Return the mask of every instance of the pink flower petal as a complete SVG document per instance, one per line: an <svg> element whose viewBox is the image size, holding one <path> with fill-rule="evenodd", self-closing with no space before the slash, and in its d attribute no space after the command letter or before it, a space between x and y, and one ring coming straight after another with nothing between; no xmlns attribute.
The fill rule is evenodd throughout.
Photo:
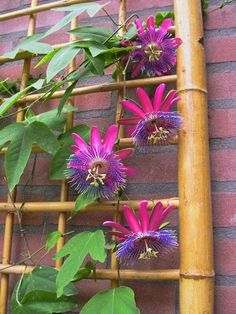
<svg viewBox="0 0 236 314"><path fill-rule="evenodd" d="M120 242L122 242L126 240L126 236L125 238L124 235L122 233L114 231L108 231L107 234L118 237L117 241L118 240Z"/></svg>
<svg viewBox="0 0 236 314"><path fill-rule="evenodd" d="M104 138L103 144L107 152L111 152L115 143L116 139L117 139L118 131L118 127L115 125L111 125L108 129Z"/></svg>
<svg viewBox="0 0 236 314"><path fill-rule="evenodd" d="M149 16L147 20L147 28L155 28L155 23L154 16Z"/></svg>
<svg viewBox="0 0 236 314"><path fill-rule="evenodd" d="M125 148L127 149L123 149L115 152L115 155L119 161L120 160L125 159L132 155L134 151L132 148Z"/></svg>
<svg viewBox="0 0 236 314"><path fill-rule="evenodd" d="M145 232L149 230L149 217L147 208L148 206L148 201L146 200L144 200L140 202L139 211L140 222L142 227L142 231Z"/></svg>
<svg viewBox="0 0 236 314"><path fill-rule="evenodd" d="M99 128L93 127L91 131L90 138L91 145L97 147L101 146L101 140L100 135L98 129Z"/></svg>
<svg viewBox="0 0 236 314"><path fill-rule="evenodd" d="M140 19L136 19L136 21L135 21L138 33L138 34L142 34L144 31L142 24L142 20Z"/></svg>
<svg viewBox="0 0 236 314"><path fill-rule="evenodd" d="M171 111L170 110L171 108L174 103L173 99L174 99L177 93L177 91L175 90L171 90L167 95L163 103L162 108L161 110L165 112Z"/></svg>
<svg viewBox="0 0 236 314"><path fill-rule="evenodd" d="M149 230L152 231L156 230L160 225L162 221L162 213L164 209L164 205L163 207L162 203L158 202L153 209L151 215L150 219Z"/></svg>
<svg viewBox="0 0 236 314"><path fill-rule="evenodd" d="M153 108L152 103L149 97L144 89L139 87L140 88L137 88L136 92L141 104L143 109L145 113L148 113L153 111Z"/></svg>
<svg viewBox="0 0 236 314"><path fill-rule="evenodd" d="M118 123L122 125L136 125L140 120L137 118L123 118L119 120L118 119Z"/></svg>
<svg viewBox="0 0 236 314"><path fill-rule="evenodd" d="M145 115L143 111L135 104L134 103L127 100L121 100L120 102L127 110L132 112L133 113L137 116L141 118L145 118Z"/></svg>
<svg viewBox="0 0 236 314"><path fill-rule="evenodd" d="M71 145L71 149L74 154L75 154L79 151L79 147L75 145Z"/></svg>
<svg viewBox="0 0 236 314"><path fill-rule="evenodd" d="M126 175L131 176L137 175L137 173L136 169L129 167L125 167L124 170L126 174Z"/></svg>
<svg viewBox="0 0 236 314"><path fill-rule="evenodd" d="M173 23L172 19L170 18L166 19L163 19L165 20L161 23L160 28L162 28L166 33L170 27Z"/></svg>
<svg viewBox="0 0 236 314"><path fill-rule="evenodd" d="M163 94L165 90L166 86L163 82L162 84L159 85L156 89L154 97L154 111L160 111L161 109L163 98Z"/></svg>
<svg viewBox="0 0 236 314"><path fill-rule="evenodd" d="M72 135L73 139L79 148L80 150L84 150L87 151L88 147L87 143L77 134L76 133L72 133Z"/></svg>
<svg viewBox="0 0 236 314"><path fill-rule="evenodd" d="M130 234L130 231L129 230L118 223L113 221L105 221L103 224L103 226L108 226L114 228L123 234L126 235Z"/></svg>
<svg viewBox="0 0 236 314"><path fill-rule="evenodd" d="M176 38L174 39L175 41L176 48L180 46L182 44L182 40L180 38Z"/></svg>
<svg viewBox="0 0 236 314"><path fill-rule="evenodd" d="M141 232L142 230L142 229L136 217L131 208L126 205L123 206L124 211L124 215L127 222L131 230L135 233Z"/></svg>
<svg viewBox="0 0 236 314"><path fill-rule="evenodd" d="M161 219L162 221L163 222L172 210L176 208L175 207L174 205L168 205L170 206L166 207L162 213Z"/></svg>

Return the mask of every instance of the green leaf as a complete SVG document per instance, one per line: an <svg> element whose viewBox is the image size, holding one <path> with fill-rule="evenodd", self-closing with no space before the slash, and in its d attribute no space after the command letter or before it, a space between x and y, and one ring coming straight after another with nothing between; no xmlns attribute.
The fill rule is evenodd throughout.
<svg viewBox="0 0 236 314"><path fill-rule="evenodd" d="M49 44L38 42L40 39L44 37L44 34L37 34L30 36L21 41L15 48L14 50L4 55L5 56L9 58L14 59L17 54L20 50L24 50L32 53L39 54L46 54L53 50L53 49Z"/></svg>
<svg viewBox="0 0 236 314"><path fill-rule="evenodd" d="M95 274L96 269L96 265L91 262L87 262L85 265L85 267L79 269L77 273L75 275L73 279L73 282L76 282L82 280L83 278L87 278L90 274L92 271L94 274L95 280L96 278L96 272Z"/></svg>
<svg viewBox="0 0 236 314"><path fill-rule="evenodd" d="M75 80L65 91L65 94L64 92L63 96L60 101L58 108L58 114L60 115L63 109L63 108L70 96L78 81L79 80Z"/></svg>
<svg viewBox="0 0 236 314"><path fill-rule="evenodd" d="M136 26L133 25L133 26L128 29L127 34L126 32L123 36L124 39L128 41L129 40L130 40L135 36L137 35L137 30Z"/></svg>
<svg viewBox="0 0 236 314"><path fill-rule="evenodd" d="M47 125L39 121L34 121L36 122L31 123L29 127L30 127L32 133L31 134L33 142L35 143L41 148L45 151L49 153L54 155L58 150L60 147L60 145L58 141L54 135L51 131L47 126Z"/></svg>
<svg viewBox="0 0 236 314"><path fill-rule="evenodd" d="M36 64L34 68L38 68L38 67L52 59L52 58L59 50L59 48L57 48L50 52L46 55Z"/></svg>
<svg viewBox="0 0 236 314"><path fill-rule="evenodd" d="M88 301L83 307L80 312L80 314L89 314L93 313L100 314L119 314L123 313L128 314L139 314L140 312L135 303L134 294L131 288L122 286L120 287L106 290L99 292Z"/></svg>
<svg viewBox="0 0 236 314"><path fill-rule="evenodd" d="M71 128L64 133L60 134L60 135L58 138L58 139L63 145L64 147L65 145L69 146L73 144L74 144L73 138L72 137L72 133L76 133L80 135L86 142L88 142L90 135L91 128L86 125L82 124L80 125L78 125Z"/></svg>
<svg viewBox="0 0 236 314"><path fill-rule="evenodd" d="M87 11L88 15L91 17L92 17L97 13L104 7L111 2L108 2L104 4L101 5L101 4L94 2L90 3L86 3L76 4L64 7L52 9L55 11L78 11L80 15L82 12Z"/></svg>
<svg viewBox="0 0 236 314"><path fill-rule="evenodd" d="M162 12L157 12L156 16L155 17L155 22L156 26L160 26L163 21L168 18L170 18L174 19L174 12L170 11L160 11Z"/></svg>
<svg viewBox="0 0 236 314"><path fill-rule="evenodd" d="M62 146L57 152L54 156L51 162L50 169L50 179L53 180L61 180L65 179L65 175L64 173L67 167L67 160L71 154L72 153L70 147L68 146Z"/></svg>
<svg viewBox="0 0 236 314"><path fill-rule="evenodd" d="M31 153L32 143L33 142L30 128L26 126L25 127L21 129L21 133L20 131L17 136L15 136L8 148L7 150L5 160L6 158L6 174L8 182L9 190L12 191L13 189L18 183L27 163Z"/></svg>
<svg viewBox="0 0 236 314"><path fill-rule="evenodd" d="M106 257L105 244L105 240L103 232L100 229L95 232L86 231L76 235L69 240L55 256L54 258L58 259L63 257L69 255L63 264L57 276L56 282L57 286L57 294L59 298L63 293L64 288L72 281L75 275L78 271L86 256L89 254L93 260L97 261L104 262Z"/></svg>
<svg viewBox="0 0 236 314"><path fill-rule="evenodd" d="M1 130L0 131L0 148L1 148L8 142L12 141L17 135L23 131L24 125L21 123L14 123L10 124Z"/></svg>
<svg viewBox="0 0 236 314"><path fill-rule="evenodd" d="M56 292L56 278L57 272L54 268L47 266L35 268L32 273L26 275L16 285L11 298L11 314L45 314L60 313L72 310L78 305L74 297L77 292L72 284L71 284L65 288L65 292L63 296L57 299Z"/></svg>
<svg viewBox="0 0 236 314"><path fill-rule="evenodd" d="M88 50L85 50L86 57L87 57L93 66L95 70L95 73L101 76L105 75L104 74L105 60L103 56L101 56L93 57Z"/></svg>
<svg viewBox="0 0 236 314"><path fill-rule="evenodd" d="M69 32L83 39L92 40L97 41L101 43L105 42L108 38L112 36L113 32L109 29L104 27L92 26L82 26L80 27L79 27L70 31Z"/></svg>
<svg viewBox="0 0 236 314"><path fill-rule="evenodd" d="M76 48L76 47L72 45L61 48L55 55L54 55L48 65L46 73L47 78L47 82L48 82L53 78L61 71L67 66L70 64L73 59L77 54L80 50L80 48Z"/></svg>
<svg viewBox="0 0 236 314"><path fill-rule="evenodd" d="M63 235L62 233L58 231L55 231L48 234L45 246L47 250L49 250L53 248L57 243L58 241Z"/></svg>
<svg viewBox="0 0 236 314"><path fill-rule="evenodd" d="M93 197L83 196L85 195L79 195L76 200L75 203L75 207L72 211L70 218L72 218L79 212L81 208L85 207L90 204L94 202L97 199Z"/></svg>
<svg viewBox="0 0 236 314"><path fill-rule="evenodd" d="M42 88L44 83L45 83L45 79L39 79L30 86L32 87L36 89L37 89L37 90Z"/></svg>
<svg viewBox="0 0 236 314"><path fill-rule="evenodd" d="M0 106L0 116L1 116L13 106L21 97L27 93L27 91L32 87L30 86L29 86L15 94L9 98L3 103Z"/></svg>
<svg viewBox="0 0 236 314"><path fill-rule="evenodd" d="M57 152L54 156L51 163L50 168L50 179L54 180L58 180L65 179L65 177L64 173L67 167L67 160L72 153L71 150L70 145L74 144L71 134L74 132L78 133L83 139L87 141L90 133L90 129L88 126L84 125L81 125L74 127L69 130L65 133L61 135L60 135L58 139L63 143L63 145Z"/></svg>

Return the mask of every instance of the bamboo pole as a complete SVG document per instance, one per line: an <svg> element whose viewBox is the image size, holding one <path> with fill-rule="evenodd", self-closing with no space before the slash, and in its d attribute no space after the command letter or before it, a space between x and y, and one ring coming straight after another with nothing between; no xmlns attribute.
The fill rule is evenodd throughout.
<svg viewBox="0 0 236 314"><path fill-rule="evenodd" d="M214 274L213 267L212 226L209 162L208 131L207 108L207 98L206 83L204 50L201 39L203 38L201 0L174 0L175 8L176 35L182 39L183 43L178 50L177 59L177 85L178 93L181 98L178 107L184 119L184 127L179 136L179 177L180 229L180 313L183 314L213 314L213 278Z"/></svg>
<svg viewBox="0 0 236 314"><path fill-rule="evenodd" d="M81 95L93 93L103 92L117 90L122 90L124 87L124 82L119 82L105 83L101 84L88 86L75 88L72 92L71 96ZM167 75L169 76L155 77L151 78L141 79L126 81L125 84L126 88L133 88L141 86L150 86L162 83L172 83L176 82L178 76L174 75ZM42 100L45 98L43 93L39 93L35 94L29 95L23 97L19 99L18 103L23 103L28 102L35 101L39 99ZM49 97L49 99L56 99L60 98L64 95L65 91L66 90L61 90L54 93L54 94ZM2 102L7 100L7 98L2 98Z"/></svg>
<svg viewBox="0 0 236 314"><path fill-rule="evenodd" d="M14 213L7 213L5 221L5 227L3 245L3 251L2 264L8 264L10 260L11 254L12 239L13 233L14 217ZM0 301L0 313L3 314L7 313L8 288L9 283L9 279L8 274L2 274L0 284L1 288ZM20 90L23 90L26 86L28 81L30 70L31 59L24 59L23 70L21 79ZM33 35L35 31L36 19L35 15L31 15L29 19L29 23L27 36ZM16 120L18 123L24 120L24 103L19 107L20 111L17 113ZM8 203L11 204L15 201L16 197L16 187L8 196ZM31 5L31 9L38 4L38 0L32 0Z"/></svg>
<svg viewBox="0 0 236 314"><path fill-rule="evenodd" d="M35 58L40 56L42 54L34 54L27 51L21 51L12 59L5 56L4 55L0 56L0 64L3 64L9 62L13 62L19 60L21 60L27 58ZM52 46L53 49L56 49L64 47L70 44L70 42L65 42L67 43L64 43L53 45ZM174 27L170 27L168 31L173 34L175 33L175 29Z"/></svg>
<svg viewBox="0 0 236 314"><path fill-rule="evenodd" d="M63 235L66 231L66 225L67 213L65 212L60 212L58 216L58 231L62 233ZM60 201L63 202L67 201L68 197L68 184L67 180L63 180L61 186L61 190ZM66 124L65 131L69 130L73 125L74 113L72 112L68 112L67 115L67 119ZM56 250L58 253L60 250L63 246L65 242L65 237L60 237L60 238L57 243ZM76 68L76 58L74 58L71 63L69 67L69 73L75 70ZM78 24L77 18L74 18L71 23L71 29L77 28ZM61 267L63 262L63 258L56 260L56 268L60 268ZM72 96L67 103L73 106L74 106L74 99ZM76 36L72 34L70 34L70 42L74 41L76 40Z"/></svg>
<svg viewBox="0 0 236 314"><path fill-rule="evenodd" d="M29 15L45 11L52 9L69 6L69 5L88 2L93 2L94 0L61 0L63 1L58 1L49 3L47 4L37 5L34 7L27 8L15 11L0 15L0 22L3 21L20 17L27 15Z"/></svg>
<svg viewBox="0 0 236 314"><path fill-rule="evenodd" d="M118 143L119 148L123 148L134 147L134 143L133 138L119 138L119 145ZM37 146L33 146L32 148L32 152L35 153L45 153L45 151L39 147ZM178 138L177 136L169 140L169 144L173 145L178 143ZM5 154L7 150L7 146L0 150L0 155Z"/></svg>
<svg viewBox="0 0 236 314"><path fill-rule="evenodd" d="M164 280L179 280L179 270L177 269L150 270L123 269L125 270L120 270L120 274L119 278L124 281L135 280L149 281ZM23 274L21 273L27 274L32 272L35 266L15 265L9 265L11 264L6 265L0 264L0 272L7 274ZM118 274L116 270L106 269L96 269L96 279L103 280L118 280ZM90 274L86 279L94 279L94 275Z"/></svg>
<svg viewBox="0 0 236 314"><path fill-rule="evenodd" d="M63 201L59 202L26 202L24 203L16 202L14 207L12 203L4 202L0 202L0 212L15 212L15 210L20 210L23 212L57 212L60 210L64 212L69 212L74 209L75 202L71 201ZM116 201L97 201L80 209L80 212L95 211L115 211L117 203ZM178 198L169 198L165 199L155 199L148 202L148 208L150 209L158 202L162 202L163 206L168 207L166 206L173 205L178 208L179 204ZM122 209L122 205L127 204L134 209L137 210L139 205L140 200L121 200L120 203L121 207L120 208L120 212Z"/></svg>

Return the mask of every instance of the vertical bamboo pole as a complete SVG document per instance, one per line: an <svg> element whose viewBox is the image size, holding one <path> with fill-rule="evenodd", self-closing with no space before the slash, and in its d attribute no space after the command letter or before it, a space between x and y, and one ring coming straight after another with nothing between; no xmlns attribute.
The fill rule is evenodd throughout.
<svg viewBox="0 0 236 314"><path fill-rule="evenodd" d="M201 4L201 0L174 0L175 10L176 36L182 39L183 43L178 50L177 59L177 85L178 93L181 98L178 108L182 115L184 120L184 126L179 136L179 181L180 223L180 314L213 314L213 278L214 274L213 267L212 226L209 162L208 131L207 108L207 99L205 65L204 49L202 44L203 32Z"/></svg>
<svg viewBox="0 0 236 314"><path fill-rule="evenodd" d="M11 255L12 239L13 234L14 216L13 212L6 215L5 224L4 236L3 247L3 251L2 264L9 264ZM8 288L9 280L9 274L1 274L1 280L0 284L1 288L0 301L0 313L3 314L7 313ZM28 58L24 60L22 76L21 79L20 90L23 90L26 86L28 81L30 70L31 60L32 59ZM36 20L36 16L30 14L27 36L33 35L35 32ZM7 202L15 201L16 197L16 187L8 196ZM24 111L19 111L16 117L16 122L20 122L24 120ZM32 0L31 5L32 8L38 4L38 0ZM18 109L24 108L23 103Z"/></svg>
<svg viewBox="0 0 236 314"><path fill-rule="evenodd" d="M119 0L119 14L118 21L119 25L121 25L125 22L126 18L126 0ZM122 114L122 107L120 103L120 101L123 97L123 90L117 91L116 115L116 123L121 118ZM113 253L111 257L111 269L119 270L118 269L119 265L115 253ZM114 215L114 220L120 222L122 218L120 213L119 210L120 205L118 202L117 206L117 210L115 214ZM123 138L124 136L124 127L119 125L119 129L118 138ZM117 280L113 279L112 281L111 279L111 287L114 288L119 286L119 280ZM118 73L117 81L121 81L123 77L121 73ZM122 35L125 31L125 27L124 27L120 29L119 34L120 35Z"/></svg>
<svg viewBox="0 0 236 314"><path fill-rule="evenodd" d="M58 216L58 231L62 233L65 233L66 229L66 225L67 213L65 212L60 212ZM63 180L61 185L61 189L60 202L64 202L68 200L68 184L67 180ZM65 130L67 131L69 129L73 126L74 113L72 112L68 112L67 114L67 118ZM66 238L62 237L58 240L56 248L57 252L62 248L65 242L65 239ZM69 67L69 73L75 70L76 68L76 58L74 58ZM78 23L78 19L74 18L71 23L71 29L72 29L76 28ZM56 260L56 268L60 268L63 262L63 259L60 259ZM74 105L74 97L71 97L68 102L68 104L73 105ZM72 41L76 40L76 36L72 34L70 36L70 41Z"/></svg>

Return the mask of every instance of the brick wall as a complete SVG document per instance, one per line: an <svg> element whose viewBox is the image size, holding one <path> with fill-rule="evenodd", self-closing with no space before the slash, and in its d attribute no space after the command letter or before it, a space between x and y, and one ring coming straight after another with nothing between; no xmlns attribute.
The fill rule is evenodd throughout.
<svg viewBox="0 0 236 314"><path fill-rule="evenodd" d="M209 115L212 189L214 224L215 254L216 284L216 314L234 314L236 306L235 296L236 290L236 257L234 253L236 246L236 216L234 206L236 202L236 128L235 124L236 112L236 52L236 4L227 5L223 10L216 9L218 1L212 0L208 15L204 17L206 55L209 98ZM168 146L149 151L148 156L137 152L130 162L140 169L138 175L129 181L127 192L130 198L145 199L143 198L177 196L177 160L176 147ZM166 282L150 283L132 282L128 284L135 290L139 307L144 314L171 314L178 313L178 283ZM115 114L116 92L99 94L99 103L95 95L80 96L75 99L79 110L76 114L75 124L84 123L97 126L104 130L114 121ZM50 201L59 199L60 189L60 182L50 181L48 177L48 158L46 154L39 154L37 158L35 175L31 186L25 190L25 200L32 201ZM57 217L51 214L28 214L23 216L32 251L36 250L43 242L47 233L56 229ZM28 18L22 17L16 19L0 23L0 55L12 49L21 38L25 36ZM145 18L159 10L171 9L172 1L168 0L128 1L128 12L136 12L140 16ZM110 218L110 214L86 213L75 219L70 223L69 230L82 230L93 229L101 225L104 219ZM59 20L62 16L61 12L53 12L49 13L38 13L37 32L42 31ZM80 284L80 295L85 300L98 290L109 286L109 282L98 281L92 284L88 281ZM18 61L13 64L7 64L0 67L0 77L4 79L19 78L22 68L22 62ZM19 233L19 229L16 223L13 247L12 261L19 261L24 251L24 245ZM31 2L27 0L0 0L0 9L1 13L25 7ZM152 262L151 266L158 268L173 268L178 267L178 252L164 260ZM6 201L7 190L4 179L2 158L0 160L0 201ZM101 13L93 19L93 23L111 26L109 19ZM22 185L30 172L32 165L32 159L18 189L18 200L22 200L23 189ZM87 79L85 83L92 84L111 81L110 72L102 79L95 78ZM112 0L109 9L113 17L117 18L118 1ZM67 40L66 35L51 36L51 42L56 43ZM4 227L4 215L0 214L0 236L2 239ZM81 24L92 23L85 15L80 21ZM177 225L176 213L173 213L171 218L173 225ZM148 157L148 170L143 161ZM71 190L69 197L73 200L75 196ZM32 73L39 74L40 70L32 70ZM47 255L45 262L52 263ZM142 265L137 267L150 267L150 265ZM49 107L56 105L55 100ZM40 1L44 3L51 1Z"/></svg>

